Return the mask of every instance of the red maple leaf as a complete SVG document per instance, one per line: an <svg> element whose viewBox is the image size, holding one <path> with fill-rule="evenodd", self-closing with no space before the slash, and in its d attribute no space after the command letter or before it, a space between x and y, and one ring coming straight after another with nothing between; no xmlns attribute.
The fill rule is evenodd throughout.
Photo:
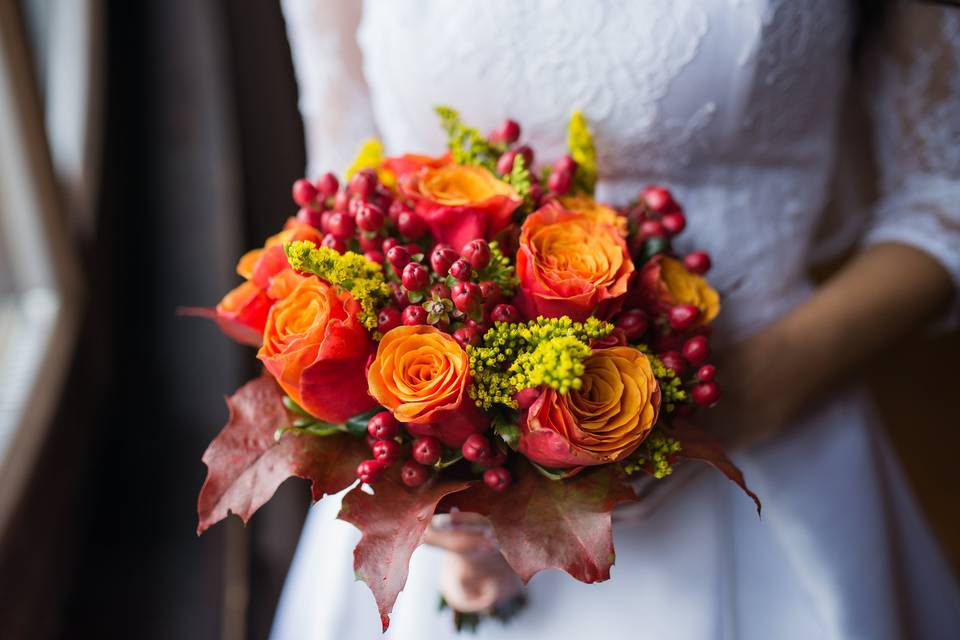
<svg viewBox="0 0 960 640"><path fill-rule="evenodd" d="M357 576L369 586L376 600L384 629L389 625L389 615L397 598L407 579L410 559L415 549L419 546L439 502L447 495L462 491L470 486L469 482L435 481L412 490L401 483L396 473L390 473L372 485L373 496L357 486L344 497L339 518L356 526L363 535L354 552L354 568Z"/></svg>
<svg viewBox="0 0 960 640"><path fill-rule="evenodd" d="M355 481L355 467L370 454L362 440L345 434L320 437L308 434L287 433L277 441L274 436L277 429L290 427L290 418L282 402L283 393L271 376L263 376L249 382L226 400L231 413L227 424L209 446L202 458L209 469L198 499L198 535L233 511L246 523L255 511L271 498L281 483L292 476L311 480L313 500L319 500L323 495L340 491Z"/></svg>

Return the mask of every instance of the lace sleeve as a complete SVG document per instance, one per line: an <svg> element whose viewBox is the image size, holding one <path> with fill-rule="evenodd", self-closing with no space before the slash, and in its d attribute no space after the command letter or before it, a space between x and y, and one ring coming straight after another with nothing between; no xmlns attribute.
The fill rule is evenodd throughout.
<svg viewBox="0 0 960 640"><path fill-rule="evenodd" d="M871 113L879 174L879 196L864 243L898 242L919 248L936 258L960 285L960 9L919 3L897 3L888 17L887 26L875 43L870 62L874 64L868 101ZM960 318L958 303L950 319Z"/></svg>
<svg viewBox="0 0 960 640"><path fill-rule="evenodd" d="M304 123L308 159L307 176L315 177L328 170L340 172L348 166L362 140L376 134L366 84L362 72L362 61L357 35L363 3L338 0L281 0L299 91L299 107Z"/></svg>

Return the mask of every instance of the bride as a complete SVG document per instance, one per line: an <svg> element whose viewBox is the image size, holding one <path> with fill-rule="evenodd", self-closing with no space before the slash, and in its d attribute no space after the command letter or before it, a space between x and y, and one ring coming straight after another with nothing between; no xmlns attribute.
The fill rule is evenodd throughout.
<svg viewBox="0 0 960 640"><path fill-rule="evenodd" d="M346 166L361 139L377 133L390 151L436 152L444 145L431 106L449 103L484 131L510 116L522 122L525 138L551 159L561 153L565 120L577 108L591 121L599 151L600 199L624 203L650 182L664 184L684 203L693 230L681 235L679 250L706 249L717 259L711 279L726 296L716 339L726 344L726 397L717 427L738 447L734 456L765 505L762 521L735 487L716 474L687 471L655 491L644 513L623 514L616 526L617 561L611 581L588 586L556 571L540 573L527 586L528 606L507 624L487 620L478 629L479 638L902 638L947 638L960 632L960 597L953 577L914 502L874 415L850 374L856 366L920 327L957 322L955 289L960 277L960 10L947 4L816 0L670 0L567 2L544 0L372 1L284 0L313 175ZM351 551L360 534L336 518L338 500L330 498L311 511L275 618L273 640L377 638L380 620L370 591L353 580ZM479 609L510 596L515 583L494 554L445 552L481 542L468 534L434 531L415 556L387 638L418 639L455 637L449 611L437 611L438 587L460 609ZM817 255L853 245L859 249L840 271L818 288L807 279L807 267ZM846 94L861 99L870 118L870 147L856 140L858 118L842 118ZM869 207L857 206L857 187L876 182L879 191ZM837 215L822 221L833 179ZM878 170L876 181L865 176L869 147ZM820 221L830 233L817 236Z"/></svg>

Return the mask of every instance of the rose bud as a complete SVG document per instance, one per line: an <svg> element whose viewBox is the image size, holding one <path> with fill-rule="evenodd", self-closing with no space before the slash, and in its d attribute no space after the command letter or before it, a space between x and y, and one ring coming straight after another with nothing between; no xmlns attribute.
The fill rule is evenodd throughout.
<svg viewBox="0 0 960 640"><path fill-rule="evenodd" d="M389 411L381 411L373 416L369 421L367 428L368 434L377 440L387 440L396 437L400 432L400 424Z"/></svg>
<svg viewBox="0 0 960 640"><path fill-rule="evenodd" d="M430 258L430 262L433 269L436 274L441 277L445 277L448 273L452 265L459 257L455 251L448 245L442 244L437 244L431 253Z"/></svg>
<svg viewBox="0 0 960 640"><path fill-rule="evenodd" d="M298 211L296 218L299 222L306 224L319 229L323 228L323 216L325 212L307 206L303 206Z"/></svg>
<svg viewBox="0 0 960 640"><path fill-rule="evenodd" d="M342 254L347 251L348 246L346 240L338 237L328 232L321 241L321 246L330 248Z"/></svg>
<svg viewBox="0 0 960 640"><path fill-rule="evenodd" d="M663 227L669 235L676 235L683 231L686 225L686 218L681 212L671 212L662 216L660 221Z"/></svg>
<svg viewBox="0 0 960 640"><path fill-rule="evenodd" d="M517 403L519 409L524 410L530 407L540 395L540 392L537 388L527 388L523 389L515 394L514 399Z"/></svg>
<svg viewBox="0 0 960 640"><path fill-rule="evenodd" d="M499 493L505 490L510 486L512 479L510 472L503 467L495 467L485 471L483 475L483 480L486 486Z"/></svg>
<svg viewBox="0 0 960 640"><path fill-rule="evenodd" d="M378 328L381 333L385 333L402 324L401 312L396 307L385 307L378 313Z"/></svg>
<svg viewBox="0 0 960 640"><path fill-rule="evenodd" d="M295 203L301 207L307 207L313 204L318 194L316 187L304 178L300 178L293 183L292 190L292 196Z"/></svg>
<svg viewBox="0 0 960 640"><path fill-rule="evenodd" d="M430 436L424 436L415 439L412 446L412 456L415 461L423 465L432 465L439 461L441 457L443 448L441 443L437 438Z"/></svg>
<svg viewBox="0 0 960 640"><path fill-rule="evenodd" d="M520 322L521 318L518 310L514 305L502 303L496 305L491 312L491 321L496 322L513 323Z"/></svg>
<svg viewBox="0 0 960 640"><path fill-rule="evenodd" d="M464 348L470 345L475 345L479 343L480 337L474 328L467 327L462 327L453 332L453 338Z"/></svg>
<svg viewBox="0 0 960 640"><path fill-rule="evenodd" d="M664 213L673 208L675 204L671 194L667 189L656 186L649 186L641 193L641 198L653 212Z"/></svg>
<svg viewBox="0 0 960 640"><path fill-rule="evenodd" d="M385 264L385 259L382 253L376 249L372 251L365 251L363 255L368 260L382 266Z"/></svg>
<svg viewBox="0 0 960 640"><path fill-rule="evenodd" d="M351 179L349 183L349 191L353 194L363 199L367 199L373 194L378 182L376 172L371 169L365 169L356 173Z"/></svg>
<svg viewBox="0 0 960 640"><path fill-rule="evenodd" d="M349 206L350 200L350 195L345 191L337 192L334 197L333 207L335 211L342 212L346 212Z"/></svg>
<svg viewBox="0 0 960 640"><path fill-rule="evenodd" d="M464 458L469 461L479 461L487 457L491 451L491 444L488 438L478 433L471 435L467 438L462 446L461 450Z"/></svg>
<svg viewBox="0 0 960 640"><path fill-rule="evenodd" d="M452 299L456 308L463 313L470 313L476 310L479 305L481 294L479 287L476 283L470 282L459 282L452 288Z"/></svg>
<svg viewBox="0 0 960 640"><path fill-rule="evenodd" d="M707 407L714 405L720 400L720 390L716 383L712 382L704 382L693 387L691 394L692 398L697 405Z"/></svg>
<svg viewBox="0 0 960 640"><path fill-rule="evenodd" d="M696 251L690 253L684 258L683 262L686 268L692 273L702 275L708 272L711 267L711 260L709 254L703 251Z"/></svg>
<svg viewBox="0 0 960 640"><path fill-rule="evenodd" d="M372 446L372 452L375 459L380 460L386 463L390 463L397 460L401 457L403 448L400 444L392 440L380 440Z"/></svg>
<svg viewBox="0 0 960 640"><path fill-rule="evenodd" d="M686 368L686 363L681 354L675 351L668 351L658 355L665 367L672 370L679 376L683 375Z"/></svg>
<svg viewBox="0 0 960 640"><path fill-rule="evenodd" d="M337 194L339 187L339 182L335 174L331 172L327 172L318 179L315 186L318 191L325 197L331 197Z"/></svg>
<svg viewBox="0 0 960 640"><path fill-rule="evenodd" d="M639 340L647 331L649 324L647 315L643 310L635 309L621 313L616 319L615 326L623 331L625 338L631 342Z"/></svg>
<svg viewBox="0 0 960 640"><path fill-rule="evenodd" d="M427 311L420 305L410 305L404 309L401 315L403 325L410 326L423 325L427 323Z"/></svg>
<svg viewBox="0 0 960 640"><path fill-rule="evenodd" d="M402 273L406 266L410 263L411 257L409 251L403 246L394 246L386 252L386 257L394 271L399 274Z"/></svg>
<svg viewBox="0 0 960 640"><path fill-rule="evenodd" d="M382 473L386 465L381 460L373 459L361 462L356 469L356 474L362 483L369 484L375 481Z"/></svg>
<svg viewBox="0 0 960 640"><path fill-rule="evenodd" d="M397 226L401 234L406 238L410 240L417 240L422 237L427 231L427 226L420 216L411 211L404 211L399 214L397 222Z"/></svg>
<svg viewBox="0 0 960 640"><path fill-rule="evenodd" d="M401 277L403 286L409 291L418 291L424 289L429 283L429 273L426 267L418 263L410 262L403 268Z"/></svg>
<svg viewBox="0 0 960 640"><path fill-rule="evenodd" d="M448 273L457 280L463 282L470 280L472 276L472 268L469 261L463 258L458 258L451 266Z"/></svg>
<svg viewBox="0 0 960 640"><path fill-rule="evenodd" d="M496 168L498 173L505 175L510 174L514 165L516 156L518 155L516 151L511 150L501 154L497 162Z"/></svg>
<svg viewBox="0 0 960 640"><path fill-rule="evenodd" d="M477 239L468 243L463 247L462 252L463 257L468 260L473 268L479 271L484 269L489 265L491 257L491 252L488 243L482 239Z"/></svg>
<svg viewBox="0 0 960 640"><path fill-rule="evenodd" d="M700 309L694 305L690 304L680 304L669 309L668 316L669 324L674 329L678 331L683 331L694 325L697 321L700 315Z"/></svg>
<svg viewBox="0 0 960 640"><path fill-rule="evenodd" d="M716 366L708 364L701 366L697 373L697 379L701 382L711 382L714 380L716 372Z"/></svg>
<svg viewBox="0 0 960 640"><path fill-rule="evenodd" d="M501 142L511 144L515 142L519 139L521 132L520 125L515 121L511 119L507 119L496 129L489 135L489 140L496 142Z"/></svg>
<svg viewBox="0 0 960 640"><path fill-rule="evenodd" d="M362 203L357 211L356 218L356 223L361 230L369 232L377 232L383 225L385 220L385 216L382 210L376 205L369 203Z"/></svg>
<svg viewBox="0 0 960 640"><path fill-rule="evenodd" d="M425 483L429 477L429 470L424 466L413 461L407 461L401 468L400 474L402 482L409 487L415 488Z"/></svg>
<svg viewBox="0 0 960 640"><path fill-rule="evenodd" d="M689 362L693 365L698 365L704 363L710 356L710 350L708 341L705 336L694 336L685 342L682 349L682 354L685 360Z"/></svg>

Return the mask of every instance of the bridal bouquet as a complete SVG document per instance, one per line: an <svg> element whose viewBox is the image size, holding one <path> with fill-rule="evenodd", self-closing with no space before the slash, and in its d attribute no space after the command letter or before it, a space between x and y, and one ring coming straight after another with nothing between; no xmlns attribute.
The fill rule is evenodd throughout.
<svg viewBox="0 0 960 640"><path fill-rule="evenodd" d="M209 471L198 500L200 533L232 511L246 521L290 475L311 480L314 500L347 488L339 518L358 526L363 535L354 553L356 574L373 590L384 626L407 577L408 563L434 514L459 510L486 515L507 563L525 581L546 568L558 568L587 583L608 579L614 559L610 512L618 504L637 499L631 478L642 474L664 479L684 457L710 462L757 500L714 439L691 423L692 415L720 399L710 352L710 326L720 310L719 296L703 277L711 265L707 253L674 254L670 239L686 227L684 212L666 188L650 187L621 209L594 200L595 148L584 118L575 113L568 128L568 152L549 165L539 164L530 146L518 144L521 127L510 119L488 137L463 123L451 108L436 109L449 138L446 155L384 157L376 140L365 144L342 185L333 173L293 184L293 199L301 208L279 233L241 258L237 270L245 281L207 313L233 338L256 347L266 373L228 397L230 420L202 457Z"/></svg>

